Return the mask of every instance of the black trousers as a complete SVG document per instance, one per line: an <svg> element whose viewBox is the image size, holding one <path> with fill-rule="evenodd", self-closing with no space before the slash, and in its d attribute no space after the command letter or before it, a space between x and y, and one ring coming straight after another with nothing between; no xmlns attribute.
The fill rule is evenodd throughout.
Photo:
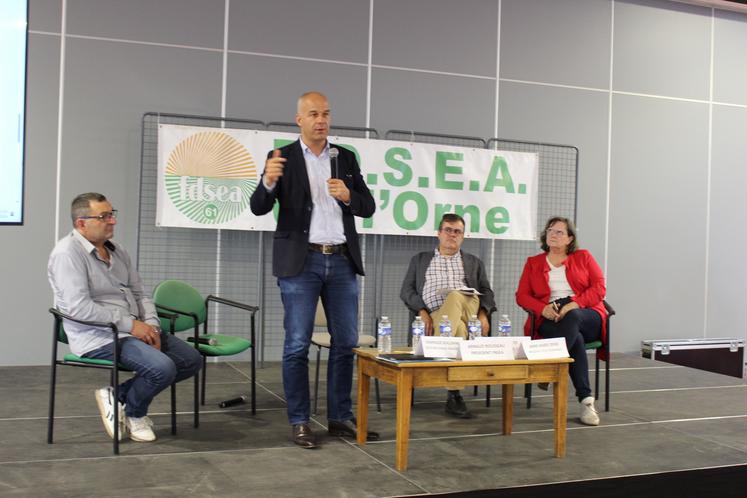
<svg viewBox="0 0 747 498"><path fill-rule="evenodd" d="M591 391L588 372L588 361L584 343L599 340L601 335L602 318L594 309L578 309L569 311L559 323L544 319L539 328L539 334L544 338L564 337L570 356L574 361L569 367L569 373L579 401L591 395Z"/></svg>

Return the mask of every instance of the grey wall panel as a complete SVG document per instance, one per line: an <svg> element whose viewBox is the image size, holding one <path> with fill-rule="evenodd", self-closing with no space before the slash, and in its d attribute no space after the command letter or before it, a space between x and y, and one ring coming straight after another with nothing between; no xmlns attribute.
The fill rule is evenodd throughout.
<svg viewBox="0 0 747 498"><path fill-rule="evenodd" d="M62 3L58 0L29 0L29 29L40 31L55 32L59 33L61 29L61 9Z"/></svg>
<svg viewBox="0 0 747 498"><path fill-rule="evenodd" d="M747 108L713 106L713 147L711 177L711 193L708 274L708 304L707 337L747 337L744 329L736 324L743 323L744 297L744 281L747 274L747 260L744 256L744 249L747 245L747 200L744 195L747 182L747 142L744 138L744 132L747 128Z"/></svg>
<svg viewBox="0 0 747 498"><path fill-rule="evenodd" d="M496 72L497 4L494 0L473 0L458 2L447 0L376 0L374 6L372 59L374 64L495 77Z"/></svg>
<svg viewBox="0 0 747 498"><path fill-rule="evenodd" d="M614 2L614 20L613 90L698 99L707 99L709 94L710 20L710 9L662 0L639 2L630 0Z"/></svg>
<svg viewBox="0 0 747 498"><path fill-rule="evenodd" d="M65 76L65 103L63 121L63 175L61 185L61 205L66 205L73 196L83 191L102 191L121 209L116 235L134 255L139 185L141 117L146 111L162 111L214 115L220 113L220 94L221 54L196 50L126 44L92 40L70 39L67 45Z"/></svg>
<svg viewBox="0 0 747 498"><path fill-rule="evenodd" d="M600 264L604 266L604 244L606 220L607 145L608 113L608 93L507 82L502 82L500 87L499 118L499 136L504 138L572 145L579 149L578 221L579 241L582 246L590 250ZM566 215L569 213L554 213L558 215ZM541 225L546 220L538 220Z"/></svg>
<svg viewBox="0 0 747 498"><path fill-rule="evenodd" d="M48 360L51 350L51 316L47 311L52 302L52 293L47 282L46 267L49 254L54 244L56 157L58 82L55 77L59 69L59 36L29 35L28 97L25 160L25 203L24 226L0 226L0 245L3 249L0 261L0 277L3 298L0 302L0 316L4 317L0 335L5 345L0 353L0 364L7 365L38 364Z"/></svg>
<svg viewBox="0 0 747 498"><path fill-rule="evenodd" d="M609 88L609 61L611 30L611 3L594 0L576 0L559 2L555 0L503 0L501 14L501 38L500 77L505 78L600 88Z"/></svg>
<svg viewBox="0 0 747 498"><path fill-rule="evenodd" d="M68 33L72 34L185 45L212 48L222 48L224 35L224 8L225 0L98 0L68 0L67 5Z"/></svg>
<svg viewBox="0 0 747 498"><path fill-rule="evenodd" d="M714 79L713 98L717 101L747 105L747 14L742 14L731 12L719 12L715 17L714 38L714 58L713 65Z"/></svg>
<svg viewBox="0 0 747 498"><path fill-rule="evenodd" d="M374 68L372 75L371 120L372 126L380 130L395 129L484 137L492 136L494 129L495 80L473 78L408 71Z"/></svg>
<svg viewBox="0 0 747 498"><path fill-rule="evenodd" d="M708 105L702 104L619 95L613 99L612 152L608 278L608 296L618 312L615 322L614 350L629 351L638 349L642 339L685 337L701 337L703 333L705 266L706 186L708 154Z"/></svg>
<svg viewBox="0 0 747 498"><path fill-rule="evenodd" d="M242 54L230 54L228 60L227 97L226 115L233 117L256 119L264 121L283 121L294 122L298 97L304 92L312 90L322 91L329 97L334 125L365 126L366 76L366 69L362 66L309 61L281 59Z"/></svg>
<svg viewBox="0 0 747 498"><path fill-rule="evenodd" d="M230 2L229 49L234 50L352 62L366 63L368 56L369 0L319 0L312 2L302 2L291 0L275 0L271 2Z"/></svg>

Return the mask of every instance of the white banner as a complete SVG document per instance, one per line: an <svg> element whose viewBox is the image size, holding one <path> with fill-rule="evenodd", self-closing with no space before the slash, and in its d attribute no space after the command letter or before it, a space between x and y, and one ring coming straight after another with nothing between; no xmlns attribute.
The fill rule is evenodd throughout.
<svg viewBox="0 0 747 498"><path fill-rule="evenodd" d="M364 178L376 201L377 212L369 219L356 218L358 233L433 236L443 213L456 212L465 219L467 237L534 240L537 232L538 154L469 148L447 145L337 137L328 137L331 143L350 149L356 154ZM298 134L263 131L197 127L161 124L159 128L158 149L157 226L271 231L275 229L275 213L257 217L249 210L249 200L259 180L268 151L296 141Z"/></svg>

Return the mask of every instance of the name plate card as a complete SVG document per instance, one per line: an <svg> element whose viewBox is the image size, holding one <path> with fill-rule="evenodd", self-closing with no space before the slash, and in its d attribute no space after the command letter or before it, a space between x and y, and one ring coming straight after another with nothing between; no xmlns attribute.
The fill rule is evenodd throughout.
<svg viewBox="0 0 747 498"><path fill-rule="evenodd" d="M460 350L460 359L467 361L494 360L514 360L513 340L509 337L480 337L475 340L469 341L463 341L459 344Z"/></svg>
<svg viewBox="0 0 747 498"><path fill-rule="evenodd" d="M515 359L527 359L522 346L523 343L531 341L531 337L527 336L512 336L511 338L513 342L513 347Z"/></svg>
<svg viewBox="0 0 747 498"><path fill-rule="evenodd" d="M564 358L569 356L564 338L553 338L551 339L544 339L528 341L521 344L524 353L529 360L538 360L549 359Z"/></svg>
<svg viewBox="0 0 747 498"><path fill-rule="evenodd" d="M423 336L417 349L414 353L422 355L429 358L445 358L458 359L460 348L459 344L465 340L459 337Z"/></svg>

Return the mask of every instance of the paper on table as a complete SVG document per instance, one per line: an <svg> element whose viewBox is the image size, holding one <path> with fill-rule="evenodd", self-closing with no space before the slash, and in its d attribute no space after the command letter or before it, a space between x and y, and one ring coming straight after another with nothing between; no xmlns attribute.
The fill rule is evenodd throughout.
<svg viewBox="0 0 747 498"><path fill-rule="evenodd" d="M468 295L484 295L476 289L469 287L464 286L459 288L453 289L447 288L443 288L436 290L436 294L440 296L447 296L450 292L455 291Z"/></svg>

